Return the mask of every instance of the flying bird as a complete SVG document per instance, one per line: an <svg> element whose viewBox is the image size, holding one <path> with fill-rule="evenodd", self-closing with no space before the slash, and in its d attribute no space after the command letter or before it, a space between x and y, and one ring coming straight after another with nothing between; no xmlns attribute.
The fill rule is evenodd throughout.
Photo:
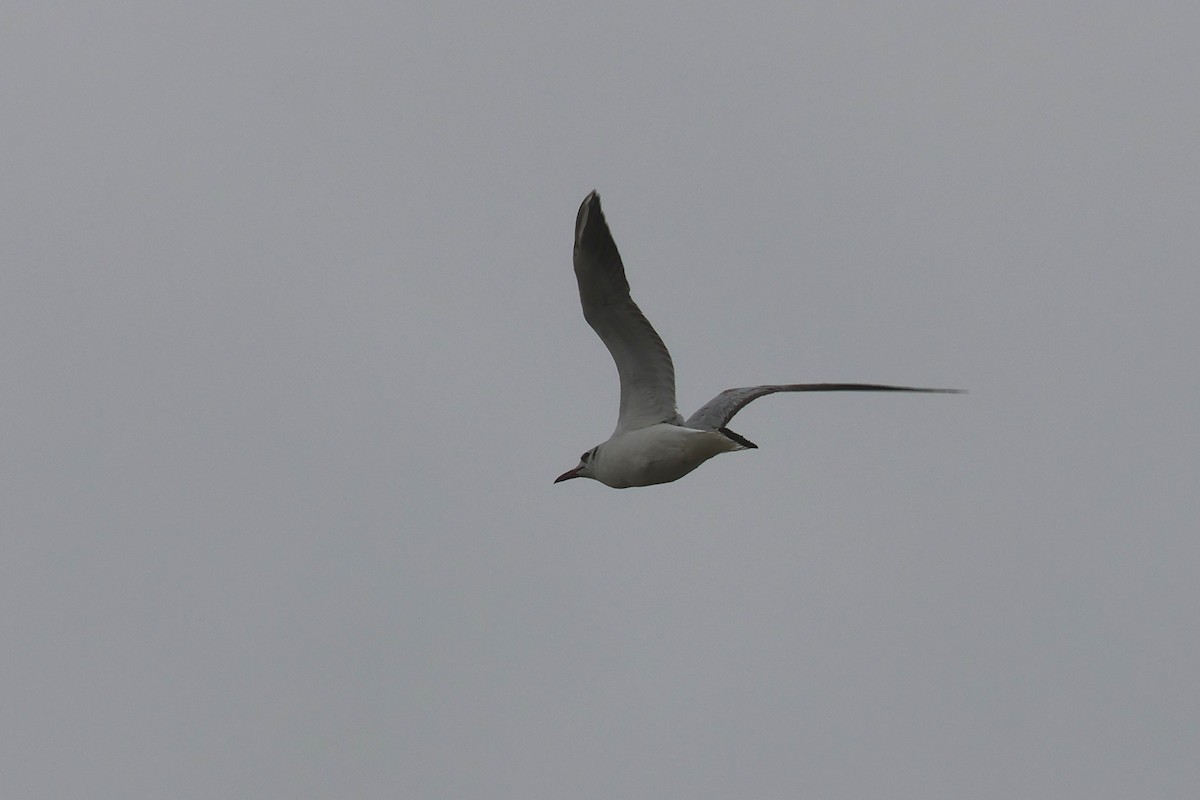
<svg viewBox="0 0 1200 800"><path fill-rule="evenodd" d="M736 413L753 400L777 392L858 391L957 393L961 390L850 383L772 384L724 390L684 421L676 406L673 362L665 344L632 299L622 261L601 210L600 197L594 190L584 199L577 214L573 260L584 317L611 353L619 373L620 399L618 422L609 440L583 453L577 466L559 476L554 483L574 478L591 478L615 489L669 483L682 477L716 454L758 447L725 426Z"/></svg>

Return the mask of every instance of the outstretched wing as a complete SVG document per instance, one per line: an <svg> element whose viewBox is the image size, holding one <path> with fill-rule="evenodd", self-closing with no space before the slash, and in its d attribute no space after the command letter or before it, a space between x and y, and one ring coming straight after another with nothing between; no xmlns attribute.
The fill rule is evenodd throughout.
<svg viewBox="0 0 1200 800"><path fill-rule="evenodd" d="M620 384L620 411L615 433L638 429L662 422L682 423L676 407L673 364L667 348L632 299L620 256L602 213L598 194L594 191L583 200L577 215L573 260L584 316L610 352L618 369Z"/></svg>
<svg viewBox="0 0 1200 800"><path fill-rule="evenodd" d="M767 385L729 389L720 393L687 419L684 426L704 430L714 430L724 427L734 415L746 405L759 397L779 392L861 391L939 393L961 393L963 390L848 383L818 383L812 384Z"/></svg>

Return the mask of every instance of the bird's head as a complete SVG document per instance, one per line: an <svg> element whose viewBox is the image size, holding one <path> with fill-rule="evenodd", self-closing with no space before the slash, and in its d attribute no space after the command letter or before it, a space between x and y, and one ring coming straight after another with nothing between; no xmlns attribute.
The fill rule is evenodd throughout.
<svg viewBox="0 0 1200 800"><path fill-rule="evenodd" d="M597 446L586 452L581 455L579 464L574 468L560 475L554 482L556 483L574 478L586 477L596 479L592 471L595 464L595 458L600 446Z"/></svg>

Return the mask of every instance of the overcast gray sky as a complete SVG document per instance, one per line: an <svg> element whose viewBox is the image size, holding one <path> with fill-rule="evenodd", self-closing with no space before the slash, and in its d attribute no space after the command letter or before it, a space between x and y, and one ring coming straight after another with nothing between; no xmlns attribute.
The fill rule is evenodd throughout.
<svg viewBox="0 0 1200 800"><path fill-rule="evenodd" d="M1016 2L999 3L162 3L7 3L0 29L0 269L0 637L0 795L15 798L1187 798L1200 786L1200 422L1200 99L1200 11L1194 3ZM753 403L733 426L762 449L719 457L676 484L617 492L592 481L550 482L613 429L616 370L580 313L570 257L576 207L597 188L640 304L673 351L685 415L722 389L746 383L839 380L967 387L968 396L778 395Z"/></svg>

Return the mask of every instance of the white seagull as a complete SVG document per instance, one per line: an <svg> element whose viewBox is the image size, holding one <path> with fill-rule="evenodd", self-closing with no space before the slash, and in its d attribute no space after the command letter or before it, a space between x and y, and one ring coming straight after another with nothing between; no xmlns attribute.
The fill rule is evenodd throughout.
<svg viewBox="0 0 1200 800"><path fill-rule="evenodd" d="M684 421L676 406L673 362L664 343L632 299L622 261L601 210L599 195L593 190L583 201L577 215L573 261L585 319L600 337L616 362L620 383L620 407L617 425L610 439L582 454L579 465L556 478L555 483L578 477L591 478L614 488L645 486L676 481L716 454L758 447L724 425L749 402L775 392L843 391L874 391L958 393L962 390L849 383L777 384L725 389Z"/></svg>

